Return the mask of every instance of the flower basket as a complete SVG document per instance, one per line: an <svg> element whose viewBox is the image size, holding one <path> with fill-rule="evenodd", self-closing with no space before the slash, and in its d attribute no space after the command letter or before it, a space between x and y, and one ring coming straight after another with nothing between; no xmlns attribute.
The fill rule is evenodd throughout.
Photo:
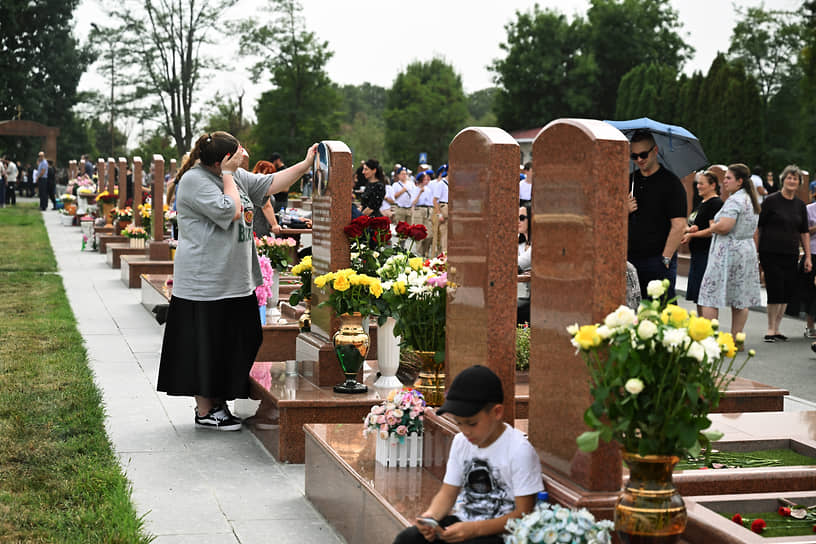
<svg viewBox="0 0 816 544"><path fill-rule="evenodd" d="M390 436L386 438L377 437L375 455L376 462L388 468L392 468L399 467L403 468L410 467L421 467L423 462L423 437L414 432L404 438L402 442L395 436Z"/></svg>

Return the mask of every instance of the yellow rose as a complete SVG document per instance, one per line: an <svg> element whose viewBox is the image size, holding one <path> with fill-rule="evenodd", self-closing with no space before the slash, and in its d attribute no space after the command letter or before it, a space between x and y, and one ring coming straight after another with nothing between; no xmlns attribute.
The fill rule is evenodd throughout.
<svg viewBox="0 0 816 544"><path fill-rule="evenodd" d="M423 259L424 258L418 257L413 257L415 258L410 258L408 261L409 266L414 270L417 271L422 267Z"/></svg>
<svg viewBox="0 0 816 544"><path fill-rule="evenodd" d="M392 290L395 294L400 295L405 294L406 292L406 283L403 281L395 281L392 286Z"/></svg>
<svg viewBox="0 0 816 544"><path fill-rule="evenodd" d="M378 282L373 282L369 285L369 289L372 295L373 295L377 298L378 298L382 295L383 291L381 284L377 281Z"/></svg>
<svg viewBox="0 0 816 544"><path fill-rule="evenodd" d="M714 333L710 320L700 317L693 316L689 318L688 329L689 336L696 341L700 341L710 336Z"/></svg>
<svg viewBox="0 0 816 544"><path fill-rule="evenodd" d="M345 291L349 289L351 285L348 278L345 276L340 275L334 279L333 286L334 290L341 292Z"/></svg>
<svg viewBox="0 0 816 544"><path fill-rule="evenodd" d="M291 272L291 274L295 275L299 275L302 270L302 268L301 264L299 264L292 267Z"/></svg>
<svg viewBox="0 0 816 544"><path fill-rule="evenodd" d="M684 308L671 304L669 304L663 311L661 315L661 320L665 325L670 323L677 328L685 326L689 318L688 312Z"/></svg>
<svg viewBox="0 0 816 544"><path fill-rule="evenodd" d="M574 336L576 341L582 349L588 349L592 347L597 346L601 343L601 337L597 331L597 325L586 325L580 327L577 334Z"/></svg>
<svg viewBox="0 0 816 544"><path fill-rule="evenodd" d="M347 279L350 284L354 286L363 285L365 285L364 278L363 276L356 274L351 274L353 275L349 275Z"/></svg>
<svg viewBox="0 0 816 544"><path fill-rule="evenodd" d="M314 281L315 282L315 286L319 288L323 288L327 282L333 279L333 273L328 273L323 275L316 277Z"/></svg>
<svg viewBox="0 0 816 544"><path fill-rule="evenodd" d="M720 333L717 338L717 342L721 347L727 357L734 357L737 352L737 348L734 342L733 336L729 333Z"/></svg>

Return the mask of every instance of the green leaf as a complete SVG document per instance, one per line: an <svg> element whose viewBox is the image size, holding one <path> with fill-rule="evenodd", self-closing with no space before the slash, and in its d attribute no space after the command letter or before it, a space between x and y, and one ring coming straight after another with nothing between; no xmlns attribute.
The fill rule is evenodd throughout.
<svg viewBox="0 0 816 544"><path fill-rule="evenodd" d="M706 429L708 430L701 431L700 435L701 434L706 437L709 441L713 442L721 439L724 435L724 433L718 430L710 429Z"/></svg>
<svg viewBox="0 0 816 544"><path fill-rule="evenodd" d="M702 449L701 444L699 440L696 440L694 444L688 449L688 456L697 458L700 454Z"/></svg>
<svg viewBox="0 0 816 544"><path fill-rule="evenodd" d="M587 431L577 437L576 442L580 450L587 453L595 451L598 447L599 443L600 431Z"/></svg>
<svg viewBox="0 0 816 544"><path fill-rule="evenodd" d="M590 407L584 413L584 421L589 427L593 428L597 428L603 425Z"/></svg>

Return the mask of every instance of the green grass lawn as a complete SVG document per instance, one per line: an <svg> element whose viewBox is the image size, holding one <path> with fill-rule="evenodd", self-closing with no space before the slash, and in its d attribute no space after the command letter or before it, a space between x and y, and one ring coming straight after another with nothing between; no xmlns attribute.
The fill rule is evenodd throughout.
<svg viewBox="0 0 816 544"><path fill-rule="evenodd" d="M145 543L153 539L146 534L131 502L129 485L120 468L104 429L101 396L94 384L87 362L87 356L62 284L39 210L33 203L0 209L0 542Z"/></svg>

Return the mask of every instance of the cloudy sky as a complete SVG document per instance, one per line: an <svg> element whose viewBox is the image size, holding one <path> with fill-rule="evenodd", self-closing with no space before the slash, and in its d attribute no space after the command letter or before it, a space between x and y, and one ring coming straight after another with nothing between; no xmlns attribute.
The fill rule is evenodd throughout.
<svg viewBox="0 0 816 544"><path fill-rule="evenodd" d="M335 54L326 67L330 77L339 84L357 84L367 82L389 88L397 74L413 61L441 57L454 66L462 78L465 92L473 92L492 85L492 76L486 66L503 54L498 45L506 39L505 24L514 19L516 11L528 11L535 3L528 0L418 0L405 1L385 0L302 0L307 27L329 43ZM758 6L763 0L670 0L683 24L683 36L697 51L685 68L688 73L697 70L705 72L719 50L726 51L737 16L735 6ZM202 90L201 98L213 95L216 90L234 94L246 90L247 105L252 105L266 86L252 84L247 76L240 71L210 78L211 83ZM105 16L99 0L82 0L76 18L76 30L79 37L87 34L92 20L104 24ZM539 0L541 8L551 7L570 17L587 12L589 0ZM263 18L266 0L240 0L230 13L231 19L254 15ZM217 52L227 65L242 64L235 37L225 35ZM801 0L765 0L765 7L795 10L802 4ZM83 78L80 84L105 89L105 82L91 69Z"/></svg>

